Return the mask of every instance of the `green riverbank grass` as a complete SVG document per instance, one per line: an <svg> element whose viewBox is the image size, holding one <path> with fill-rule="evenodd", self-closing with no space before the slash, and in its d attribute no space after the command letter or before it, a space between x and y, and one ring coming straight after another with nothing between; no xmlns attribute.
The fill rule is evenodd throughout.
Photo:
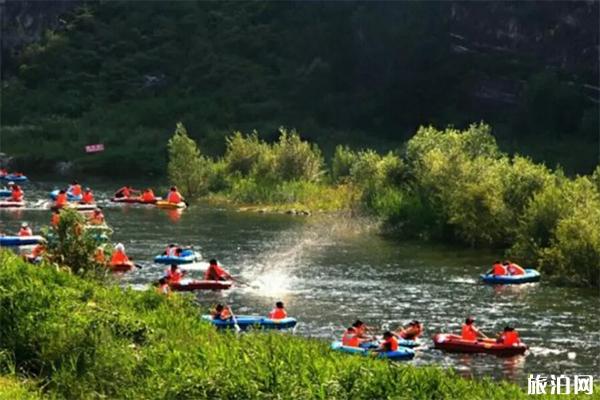
<svg viewBox="0 0 600 400"><path fill-rule="evenodd" d="M454 373L435 367L420 367L334 353L328 350L328 343L279 333L257 332L241 336L220 333L198 318L201 312L188 296L161 297L152 291L138 292L83 279L46 266L30 266L8 252L0 253L0 350L4 354L1 373L8 374L12 371L40 382L46 394L52 397L74 399L102 398L121 399L201 399L205 398L272 399L366 399L377 398L412 399L515 399L527 397L517 385L486 380L464 380ZM3 384L3 392L19 394L22 389L17 385Z"/></svg>

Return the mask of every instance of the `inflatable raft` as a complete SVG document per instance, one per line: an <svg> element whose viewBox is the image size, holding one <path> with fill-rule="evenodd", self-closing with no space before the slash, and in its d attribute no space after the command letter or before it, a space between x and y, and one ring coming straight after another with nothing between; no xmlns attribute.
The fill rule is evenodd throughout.
<svg viewBox="0 0 600 400"><path fill-rule="evenodd" d="M181 256L173 256L159 255L154 258L154 262L160 264L173 265L173 264L177 265L193 263L199 261L201 258L201 254L190 249L185 249L181 252Z"/></svg>
<svg viewBox="0 0 600 400"><path fill-rule="evenodd" d="M112 272L128 272L134 269L135 267L134 263L133 262L129 262L127 263L115 265L110 264L108 267Z"/></svg>
<svg viewBox="0 0 600 400"><path fill-rule="evenodd" d="M493 354L499 356L513 356L523 354L525 353L528 347L522 343L510 345L505 345L501 343L497 343L495 339L482 339L474 341L464 340L459 335L449 334L436 334L433 338L435 348L438 349L450 352L467 353L484 353Z"/></svg>
<svg viewBox="0 0 600 400"><path fill-rule="evenodd" d="M270 329L281 330L294 328L298 321L294 318L289 317L276 320L261 316L240 315L236 315L237 324L241 330L245 330L249 328L264 329ZM222 320L214 320L211 315L203 315L202 319L210 322L219 329L230 329L235 327L234 319Z"/></svg>
<svg viewBox="0 0 600 400"><path fill-rule="evenodd" d="M7 201L0 201L0 208L21 208L25 207L25 202L23 201L11 201L5 200Z"/></svg>
<svg viewBox="0 0 600 400"><path fill-rule="evenodd" d="M1 179L8 181L19 182L24 182L28 180L27 176L22 175L6 174L8 175L4 175L0 176L0 180Z"/></svg>
<svg viewBox="0 0 600 400"><path fill-rule="evenodd" d="M74 209L81 212L90 212L94 210L98 207L96 204L85 204L69 203L63 208L67 208ZM58 207L54 205L52 207L51 205L51 210L57 210L62 208L64 207Z"/></svg>
<svg viewBox="0 0 600 400"><path fill-rule="evenodd" d="M525 283L538 282L540 279L540 273L533 269L526 269L525 274L521 275L504 275L482 274L480 277L483 282L491 284L521 284Z"/></svg>
<svg viewBox="0 0 600 400"><path fill-rule="evenodd" d="M0 198L3 197L10 197L12 193L13 192L9 189L0 189Z"/></svg>
<svg viewBox="0 0 600 400"><path fill-rule="evenodd" d="M119 203L132 204L156 204L156 202L161 200L160 196L154 199L156 200L150 201L145 201L140 198L142 197L113 197L112 199L111 197L111 202Z"/></svg>
<svg viewBox="0 0 600 400"><path fill-rule="evenodd" d="M400 338L398 339L397 339L399 346L409 348L413 348L419 346L418 342L414 340L409 340ZM380 341L372 341L370 342L365 342L361 343L360 347L366 349L373 349L379 347L380 343Z"/></svg>
<svg viewBox="0 0 600 400"><path fill-rule="evenodd" d="M33 245L44 242L46 240L41 236L36 235L32 236L0 236L0 246L7 247L12 247L29 245Z"/></svg>
<svg viewBox="0 0 600 400"><path fill-rule="evenodd" d="M208 290L224 290L228 289L232 286L233 282L231 281L200 280L190 280L186 279L178 283L174 283L170 284L171 290L176 291L185 291Z"/></svg>
<svg viewBox="0 0 600 400"><path fill-rule="evenodd" d="M184 202L176 203L172 203L168 201L164 200L160 200L156 202L156 206L159 208L164 209L183 209L187 207L186 203Z"/></svg>
<svg viewBox="0 0 600 400"><path fill-rule="evenodd" d="M399 347L398 350L389 352L382 352L377 354L377 358L383 358L393 360L409 360L413 358L416 353L411 349L403 347ZM331 344L331 350L347 353L350 354L361 355L366 356L372 354L372 352L366 349L361 347L357 347L345 346L340 341L336 341Z"/></svg>
<svg viewBox="0 0 600 400"><path fill-rule="evenodd" d="M66 192L68 201L77 202L81 201L82 200L82 196L76 196L74 195L70 192ZM59 191L58 189L50 192L50 198L53 200L55 200L59 193Z"/></svg>

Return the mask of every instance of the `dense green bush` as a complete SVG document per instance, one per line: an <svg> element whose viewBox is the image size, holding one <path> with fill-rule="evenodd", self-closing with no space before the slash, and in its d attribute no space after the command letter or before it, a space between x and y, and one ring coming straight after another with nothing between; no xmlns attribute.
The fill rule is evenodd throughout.
<svg viewBox="0 0 600 400"><path fill-rule="evenodd" d="M300 136L294 129L290 132L281 127L279 140L273 146L273 151L275 155L276 169L276 173L279 178L285 181L300 180L311 182L318 181L323 173L323 158L321 152L317 146L306 141L301 140Z"/></svg>
<svg viewBox="0 0 600 400"><path fill-rule="evenodd" d="M200 151L197 146L196 142L189 137L185 128L182 123L177 123L175 133L168 143L169 154L168 175L171 182L178 187L179 191L185 196L192 198L207 193L208 189L210 172L210 160L201 155Z"/></svg>
<svg viewBox="0 0 600 400"><path fill-rule="evenodd" d="M153 291L139 292L121 289L117 285L105 287L50 268L27 265L9 252L0 252L0 288L0 351L9 355L0 366L3 373L13 370L24 376L37 378L49 396L73 399L104 398L184 399L227 398L338 399L363 398L409 398L413 399L454 398L484 399L525 398L525 394L515 385L463 379L452 372L432 367L415 367L368 358L350 356L329 351L327 343L279 333L256 332L237 337L232 333L220 333L199 318L200 311L190 298L182 296L163 297Z"/></svg>

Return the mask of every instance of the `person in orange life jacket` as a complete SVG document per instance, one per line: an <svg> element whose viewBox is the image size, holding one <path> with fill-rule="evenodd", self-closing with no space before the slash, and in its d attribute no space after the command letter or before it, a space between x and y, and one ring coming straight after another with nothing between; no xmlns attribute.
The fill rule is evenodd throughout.
<svg viewBox="0 0 600 400"><path fill-rule="evenodd" d="M40 243L40 244L35 245L35 246L30 254L24 256L25 260L32 263L37 261L42 255L45 250L45 245Z"/></svg>
<svg viewBox="0 0 600 400"><path fill-rule="evenodd" d="M187 274L187 271L185 271L179 268L177 264L172 264L165 272L165 276L169 284L179 283L183 277Z"/></svg>
<svg viewBox="0 0 600 400"><path fill-rule="evenodd" d="M501 334L499 334L499 338L497 339L497 343L501 343L505 345L511 346L515 344L517 344L521 342L520 337L518 333L513 327L507 326L506 326Z"/></svg>
<svg viewBox="0 0 600 400"><path fill-rule="evenodd" d="M170 295L171 292L169 284L166 278L164 277L163 277L159 279L155 288L156 292L162 295Z"/></svg>
<svg viewBox="0 0 600 400"><path fill-rule="evenodd" d="M33 233L27 222L23 222L21 225L21 227L18 233L18 236L32 236L33 234Z"/></svg>
<svg viewBox="0 0 600 400"><path fill-rule="evenodd" d="M361 340L357 335L355 328L351 326L347 328L342 337L342 345L352 347L358 347L360 346Z"/></svg>
<svg viewBox="0 0 600 400"><path fill-rule="evenodd" d="M51 225L54 227L58 227L60 220L60 214L59 210L53 210L52 212L51 221Z"/></svg>
<svg viewBox="0 0 600 400"><path fill-rule="evenodd" d="M233 278L228 272L218 265L217 260L211 259L209 262L209 266L205 273L204 279L207 280L225 281Z"/></svg>
<svg viewBox="0 0 600 400"><path fill-rule="evenodd" d="M83 194L81 202L83 204L93 204L95 201L93 193L90 188L86 188L84 193Z"/></svg>
<svg viewBox="0 0 600 400"><path fill-rule="evenodd" d="M131 197L134 193L139 193L139 191L135 190L128 185L127 185L115 191L114 197L119 198L127 198Z"/></svg>
<svg viewBox="0 0 600 400"><path fill-rule="evenodd" d="M474 325L475 320L471 317L467 317L464 324L462 325L461 336L463 340L475 341L480 337L487 337L483 333L478 330Z"/></svg>
<svg viewBox="0 0 600 400"><path fill-rule="evenodd" d="M174 185L173 187L171 187L167 197L167 201L170 203L174 203L177 204L183 201L183 198Z"/></svg>
<svg viewBox="0 0 600 400"><path fill-rule="evenodd" d="M118 243L115 247L115 250L112 255L110 264L113 265L121 265L129 263L129 257L126 255L124 246L122 243Z"/></svg>
<svg viewBox="0 0 600 400"><path fill-rule="evenodd" d="M353 324L352 326L355 330L357 337L363 341L369 340L373 340L373 337L367 335L366 332L368 330L368 326L365 323L360 320L356 320Z"/></svg>
<svg viewBox="0 0 600 400"><path fill-rule="evenodd" d="M11 189L11 200L15 202L19 202L23 200L24 194L24 193L20 187L20 186L15 184L11 182L12 184L11 186L9 182L9 186Z"/></svg>
<svg viewBox="0 0 600 400"><path fill-rule="evenodd" d="M379 348L372 350L375 352L388 352L397 351L398 349L398 341L394 334L390 331L386 331L383 335L383 341L380 346Z"/></svg>
<svg viewBox="0 0 600 400"><path fill-rule="evenodd" d="M92 225L101 225L105 223L105 218L100 208L96 208L93 212L89 219L89 223Z"/></svg>
<svg viewBox="0 0 600 400"><path fill-rule="evenodd" d="M156 200L155 194L154 193L151 188L146 188L148 189L144 190L141 196L141 200L145 202L152 202Z"/></svg>
<svg viewBox="0 0 600 400"><path fill-rule="evenodd" d="M104 249L102 246L98 246L95 251L94 256L94 261L99 264L103 264L103 266L106 262L105 254Z"/></svg>
<svg viewBox="0 0 600 400"><path fill-rule="evenodd" d="M503 275L507 275L508 273L506 267L498 261L495 261L493 265L491 270L487 273L492 274L496 276Z"/></svg>
<svg viewBox="0 0 600 400"><path fill-rule="evenodd" d="M213 320L227 320L232 318L231 312L229 311L229 307L225 307L221 304L217 304L217 306L211 311L211 315Z"/></svg>
<svg viewBox="0 0 600 400"><path fill-rule="evenodd" d="M414 320L409 323L407 327L404 327L394 332L394 334L400 338L408 340L414 340L422 334L423 330L423 326L418 320Z"/></svg>
<svg viewBox="0 0 600 400"><path fill-rule="evenodd" d="M61 208L67 205L68 203L68 199L67 194L65 190L60 190L55 200L55 207L60 208Z"/></svg>
<svg viewBox="0 0 600 400"><path fill-rule="evenodd" d="M68 191L71 195L76 196L81 196L82 194L82 190L81 186L77 181L73 181L71 185L69 186Z"/></svg>
<svg viewBox="0 0 600 400"><path fill-rule="evenodd" d="M507 271L510 275L523 275L526 273L524 269L520 266L507 260L505 263Z"/></svg>
<svg viewBox="0 0 600 400"><path fill-rule="evenodd" d="M268 315L270 319L282 319L287 317L287 313L284 307L284 306L283 302L280 301L276 302L275 307Z"/></svg>

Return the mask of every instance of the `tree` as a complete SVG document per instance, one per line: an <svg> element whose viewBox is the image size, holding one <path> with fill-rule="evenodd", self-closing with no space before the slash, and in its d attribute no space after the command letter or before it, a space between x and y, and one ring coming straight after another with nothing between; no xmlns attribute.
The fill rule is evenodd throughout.
<svg viewBox="0 0 600 400"><path fill-rule="evenodd" d="M204 194L208 189L209 165L210 161L202 156L195 141L188 136L187 131L182 123L178 122L173 136L168 143L169 160L168 165L168 174L170 182L178 188L184 196L191 198Z"/></svg>

